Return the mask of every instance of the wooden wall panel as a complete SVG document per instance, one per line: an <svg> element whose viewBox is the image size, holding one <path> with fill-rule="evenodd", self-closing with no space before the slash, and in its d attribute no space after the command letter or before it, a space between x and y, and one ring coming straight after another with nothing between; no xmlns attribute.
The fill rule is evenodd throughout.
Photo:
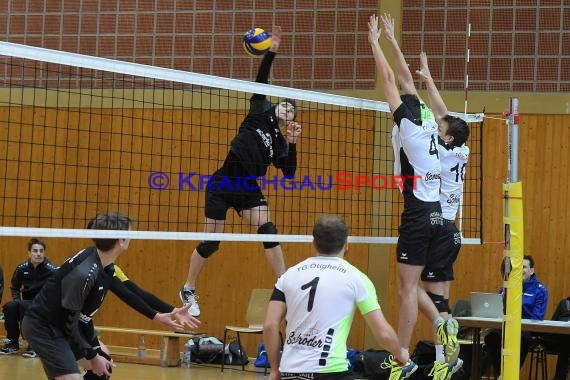
<svg viewBox="0 0 570 380"><path fill-rule="evenodd" d="M526 251L535 257L537 275L550 289L549 317L557 301L570 293L569 279L570 263L565 257L569 245L567 207L570 200L568 188L570 125L570 117L563 115L521 115L520 176L523 182L525 221L525 237ZM452 287L452 299L468 298L470 291L495 291L501 286L498 269L503 250L502 201L501 185L506 177L506 151L507 131L503 121L490 118L485 121L484 135L485 177L484 202L484 245L463 247L456 266L456 279ZM198 282L203 318L202 330L219 337L222 333L224 323L242 323L250 290L255 287L272 287L275 279L263 256L261 243L222 243L220 251L211 258ZM132 241L129 251L117 261L135 281L171 303L178 303L177 293L186 275L189 257L197 242L149 241ZM148 328L159 328L154 323L141 317L110 295L96 317L97 323L105 325ZM1 237L0 260L8 282L15 265L26 258L25 246L27 238ZM56 262L61 262L77 250L89 244L88 239L47 239L49 258ZM388 292L391 296L383 306L389 320L393 323L397 320L398 303L394 261L390 262L391 277ZM311 244L284 244L286 263L291 265L313 254ZM348 260L364 271L368 271L368 247L352 244ZM139 148L131 148L132 141L127 139L122 142L130 147L132 163L146 165L145 157L152 153L151 146L144 144ZM362 318L356 317L350 340L350 346L362 348L364 332ZM108 335L103 338L110 344L135 346L135 337ZM420 317L416 338L430 338L430 325ZM57 216L64 213L56 201L39 209L42 214L56 212ZM57 138L50 135L55 129L45 127L44 131L34 130L33 134L48 142ZM314 198L288 200L287 207L307 207L306 202L314 202ZM180 197L179 201L203 203L204 199L195 196ZM254 352L258 339L249 339L246 347L251 356ZM183 141L173 149L192 149L184 135ZM171 118L179 120L188 117L174 113ZM56 136L72 141L74 135ZM370 222L364 218L352 220L361 223ZM3 302L9 297L9 290L5 289ZM16 138L27 138L23 130ZM104 154L91 149L90 154ZM156 212L149 206L147 213ZM79 160L87 159L78 153ZM182 212L178 218L187 218ZM311 221L293 221L302 224ZM75 141L79 148L83 142ZM158 345L156 341L150 340L151 344ZM34 115L39 119L46 115ZM52 159L49 155L45 155L46 160ZM53 191L43 187L42 191ZM58 118L64 117L59 111ZM127 129L133 125L123 125Z"/></svg>

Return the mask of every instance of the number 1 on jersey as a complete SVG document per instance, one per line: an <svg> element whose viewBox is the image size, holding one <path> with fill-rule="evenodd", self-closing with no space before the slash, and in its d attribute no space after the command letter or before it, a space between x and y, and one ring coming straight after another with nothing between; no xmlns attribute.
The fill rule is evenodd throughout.
<svg viewBox="0 0 570 380"><path fill-rule="evenodd" d="M310 287L309 294L309 298L307 310L309 312L312 310L316 291L317 286L319 281L319 277L315 277L314 279L307 283L301 286L301 290L305 290Z"/></svg>

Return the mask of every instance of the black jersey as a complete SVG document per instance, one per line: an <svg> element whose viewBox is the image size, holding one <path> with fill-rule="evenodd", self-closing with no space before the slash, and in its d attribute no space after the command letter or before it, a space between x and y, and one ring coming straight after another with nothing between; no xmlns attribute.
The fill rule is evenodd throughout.
<svg viewBox="0 0 570 380"><path fill-rule="evenodd" d="M57 268L57 266L45 258L43 262L34 267L30 259L27 260L19 264L14 271L11 281L11 294L13 300L32 300L37 295L48 279Z"/></svg>
<svg viewBox="0 0 570 380"><path fill-rule="evenodd" d="M296 169L296 153L295 144L288 144L280 130L275 110L276 106L267 100L266 95L260 94L253 94L250 100L250 111L240 126L237 136L231 141L231 150L238 159L245 171L243 174L248 175L262 176L266 174L268 167L272 164L281 169L285 175L294 176ZM275 53L267 52L264 57L255 82L267 83L270 70Z"/></svg>
<svg viewBox="0 0 570 380"><path fill-rule="evenodd" d="M141 288L126 276L119 266L115 265L115 270L112 283L109 290L120 298L125 303L135 310L147 317L147 318L152 319L156 316L157 312L168 313L174 310L174 306L167 304L153 294Z"/></svg>
<svg viewBox="0 0 570 380"><path fill-rule="evenodd" d="M27 311L29 317L46 321L50 324L62 330L67 338L73 351L88 359L95 357L95 352L92 348L92 342L94 335L93 327L91 320L101 305L110 286L113 277L114 269L113 263L103 268L96 247L90 247L79 252L67 260L48 280Z"/></svg>

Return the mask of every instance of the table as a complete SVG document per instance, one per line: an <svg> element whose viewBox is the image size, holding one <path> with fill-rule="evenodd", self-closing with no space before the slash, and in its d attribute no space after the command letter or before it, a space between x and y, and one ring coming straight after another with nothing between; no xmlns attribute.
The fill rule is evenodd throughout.
<svg viewBox="0 0 570 380"><path fill-rule="evenodd" d="M474 329L472 340L472 352L471 379L480 379L479 366L479 354L481 346L480 338L481 329L502 329L502 318L463 317L457 317L456 319L459 323L461 327L470 327ZM570 335L570 322L549 320L539 321L527 319L521 319L521 330L538 333L549 333Z"/></svg>

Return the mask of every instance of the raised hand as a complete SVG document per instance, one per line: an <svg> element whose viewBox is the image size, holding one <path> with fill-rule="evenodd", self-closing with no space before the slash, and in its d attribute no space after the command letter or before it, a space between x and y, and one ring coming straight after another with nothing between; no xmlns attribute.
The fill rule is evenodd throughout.
<svg viewBox="0 0 570 380"><path fill-rule="evenodd" d="M277 52L279 48L281 41L282 34L282 30L280 26L275 26L272 32L272 44L270 49L269 50L273 52Z"/></svg>
<svg viewBox="0 0 570 380"><path fill-rule="evenodd" d="M378 18L374 13L372 16L371 14L368 24L369 31L368 36L369 43L377 43L381 35L381 31L378 27Z"/></svg>
<svg viewBox="0 0 570 380"><path fill-rule="evenodd" d="M384 37L389 41L393 41L395 37L394 36L394 32L395 26L393 17L389 14L385 12L383 16L381 16L381 20L383 24L384 33Z"/></svg>
<svg viewBox="0 0 570 380"><path fill-rule="evenodd" d="M425 52L420 53L420 69L415 72L423 79L427 81L427 80L431 80L431 74L428 65L428 61L427 56Z"/></svg>
<svg viewBox="0 0 570 380"><path fill-rule="evenodd" d="M296 122L292 121L287 124L287 128L286 133L289 143L296 143L298 137L301 133L302 129L300 124Z"/></svg>

